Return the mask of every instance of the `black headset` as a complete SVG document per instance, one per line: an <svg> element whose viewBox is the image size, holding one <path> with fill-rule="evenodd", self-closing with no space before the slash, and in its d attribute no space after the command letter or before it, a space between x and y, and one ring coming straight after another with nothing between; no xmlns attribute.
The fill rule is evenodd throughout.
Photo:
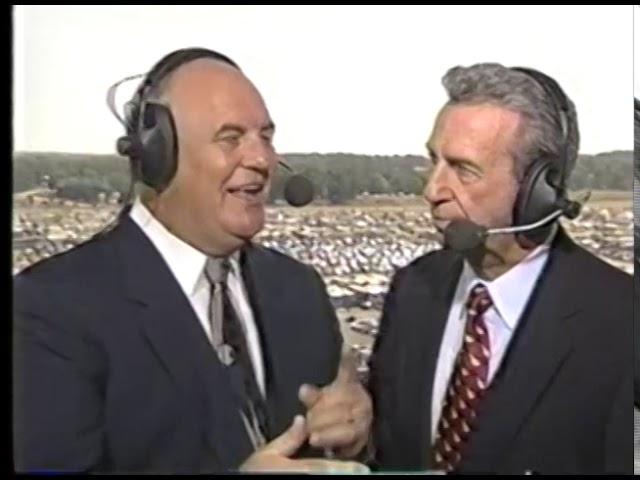
<svg viewBox="0 0 640 480"><path fill-rule="evenodd" d="M566 188L569 148L569 101L565 93L554 79L536 70L522 67L514 67L510 70L518 71L527 75L542 87L548 97L552 99L558 114L563 141L563 147L560 154L560 158L538 158L532 162L525 173L514 205L513 220L514 225L521 225L532 224L558 210L562 210L563 214L572 219L578 216L581 204L568 200ZM550 232L552 225L521 233L530 241L538 243L544 240Z"/></svg>
<svg viewBox="0 0 640 480"><path fill-rule="evenodd" d="M150 98L162 81L170 73L185 63L201 58L210 58L220 61L240 70L239 66L228 57L215 51L203 48L185 48L170 53L157 62L137 89L132 99L125 106L125 119L127 135L118 139L117 150L120 155L129 157L134 180L139 181L159 192L165 189L174 177L178 164L178 143L174 118L168 105Z"/></svg>

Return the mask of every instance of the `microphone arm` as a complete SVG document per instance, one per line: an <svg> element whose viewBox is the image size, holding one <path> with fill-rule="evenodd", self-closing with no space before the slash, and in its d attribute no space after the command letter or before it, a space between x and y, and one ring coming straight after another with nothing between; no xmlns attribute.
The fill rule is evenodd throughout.
<svg viewBox="0 0 640 480"><path fill-rule="evenodd" d="M469 251L478 247L484 243L488 236L496 234L504 234L524 232L530 231L546 225L556 220L559 216L565 215L572 220L579 215L583 203L564 199L559 204L557 209L545 217L533 223L529 224L499 228L487 228L465 219L453 220L447 227L444 232L445 244L449 245L453 250L464 251ZM586 198L589 198L591 192L587 192Z"/></svg>
<svg viewBox="0 0 640 480"><path fill-rule="evenodd" d="M485 232L489 235L496 234L518 233L533 230L539 227L543 226L561 216L565 215L572 219L576 218L578 216L582 206L587 202L591 194L590 190L585 193L582 199L575 201L570 201L565 199L563 203L561 203L559 208L547 216L536 222L531 224L509 227L489 229Z"/></svg>
<svg viewBox="0 0 640 480"><path fill-rule="evenodd" d="M287 170L288 172L293 173L295 173L294 172L291 166L288 165L285 161L280 158L278 160L278 164Z"/></svg>
<svg viewBox="0 0 640 480"><path fill-rule="evenodd" d="M107 92L107 106L114 116L121 124L127 128L126 122L120 115L117 110L115 103L115 98L116 92L120 85L124 83L135 79L144 77L146 74L138 74L129 76L122 79L110 86Z"/></svg>
<svg viewBox="0 0 640 480"><path fill-rule="evenodd" d="M558 209L542 219L532 224L509 227L498 228L488 229L487 232L488 235L496 234L500 234L517 233L536 229L543 226L559 217L563 214L563 210Z"/></svg>

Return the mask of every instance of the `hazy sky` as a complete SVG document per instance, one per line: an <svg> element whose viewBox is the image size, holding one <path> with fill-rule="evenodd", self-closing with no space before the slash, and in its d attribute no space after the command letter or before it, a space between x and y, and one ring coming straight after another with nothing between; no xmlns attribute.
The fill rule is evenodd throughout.
<svg viewBox="0 0 640 480"><path fill-rule="evenodd" d="M640 71L637 75L635 71L640 68L640 25L637 24L640 22L640 6L634 5L634 95L640 99Z"/></svg>
<svg viewBox="0 0 640 480"><path fill-rule="evenodd" d="M106 106L105 95L109 85L128 75L145 72L165 53L186 46L203 46L224 52L238 62L262 93L277 125L276 146L280 152L346 152L376 154L421 154L436 113L446 96L439 80L449 67L488 61L535 67L556 78L577 105L582 138L581 153L594 153L617 149L633 149L631 88L640 91L638 78L633 86L633 6L506 7L412 6L337 7L271 6L20 6L14 8L14 89L14 148L20 150L114 153L115 140L123 130ZM122 88L118 99L121 106L135 87L135 81Z"/></svg>

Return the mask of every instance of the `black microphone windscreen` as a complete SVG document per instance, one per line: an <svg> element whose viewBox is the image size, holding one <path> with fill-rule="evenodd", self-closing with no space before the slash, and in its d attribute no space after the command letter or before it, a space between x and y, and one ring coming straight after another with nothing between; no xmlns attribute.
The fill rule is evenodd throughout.
<svg viewBox="0 0 640 480"><path fill-rule="evenodd" d="M472 222L467 220L454 220L445 228L444 235L444 242L446 246L454 250L463 252L473 250L483 244L487 234L487 229Z"/></svg>
<svg viewBox="0 0 640 480"><path fill-rule="evenodd" d="M287 179L284 189L284 198L291 206L300 207L308 204L313 200L314 194L313 184L304 176L298 174L292 176Z"/></svg>

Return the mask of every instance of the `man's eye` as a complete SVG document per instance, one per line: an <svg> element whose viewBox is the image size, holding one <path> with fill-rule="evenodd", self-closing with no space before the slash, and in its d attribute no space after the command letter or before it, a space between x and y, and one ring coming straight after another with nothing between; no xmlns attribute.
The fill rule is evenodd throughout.
<svg viewBox="0 0 640 480"><path fill-rule="evenodd" d="M238 136L225 136L227 137L223 137L219 140L229 145L236 146L238 145L239 141L240 140Z"/></svg>
<svg viewBox="0 0 640 480"><path fill-rule="evenodd" d="M463 180L468 180L470 181L480 178L477 172L463 165L457 165L454 167L459 177Z"/></svg>

